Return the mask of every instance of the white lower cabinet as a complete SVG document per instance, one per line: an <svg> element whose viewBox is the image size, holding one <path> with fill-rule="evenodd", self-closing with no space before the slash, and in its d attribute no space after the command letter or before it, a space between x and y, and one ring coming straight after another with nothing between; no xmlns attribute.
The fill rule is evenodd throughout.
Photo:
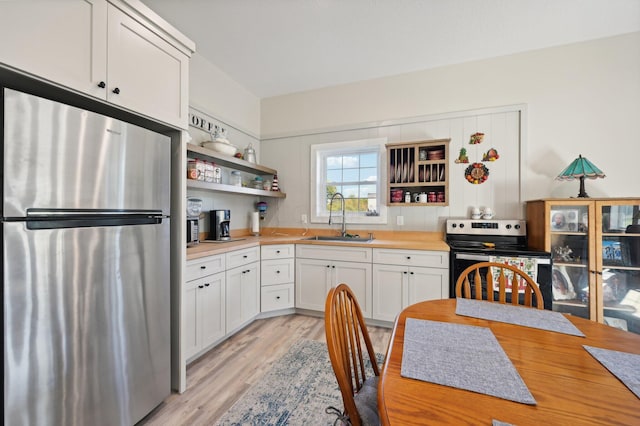
<svg viewBox="0 0 640 426"><path fill-rule="evenodd" d="M251 248L226 253L226 259L227 265L239 265L226 271L226 333L232 333L245 324L257 316L260 311L260 279L259 247L253 247Z"/></svg>
<svg viewBox="0 0 640 426"><path fill-rule="evenodd" d="M296 297L295 308L324 311L326 297L330 289L341 283L346 283L355 294L365 318L372 318L372 277L371 248L331 246L296 245L296 285L295 289Z"/></svg>
<svg viewBox="0 0 640 426"><path fill-rule="evenodd" d="M396 317L405 307L418 302L428 300L444 299L449 297L449 283L448 252L389 249L374 249L373 258L373 319L387 321L394 321Z"/></svg>
<svg viewBox="0 0 640 426"><path fill-rule="evenodd" d="M284 244L280 245L270 245L261 247L261 313L290 308L295 307L294 292L294 283L295 277L294 268L295 262L294 258L295 254L295 249L293 244Z"/></svg>
<svg viewBox="0 0 640 426"><path fill-rule="evenodd" d="M188 360L200 352L206 349L217 341L225 336L225 286L224 255L219 255L187 263L187 281L183 288L182 315L183 315L182 340L183 357Z"/></svg>

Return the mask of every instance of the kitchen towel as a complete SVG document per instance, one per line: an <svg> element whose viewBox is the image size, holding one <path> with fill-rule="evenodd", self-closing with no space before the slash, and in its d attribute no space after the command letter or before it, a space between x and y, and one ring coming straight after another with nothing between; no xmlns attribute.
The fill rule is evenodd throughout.
<svg viewBox="0 0 640 426"><path fill-rule="evenodd" d="M640 399L640 355L584 345L582 346L599 362L605 367L635 394Z"/></svg>
<svg viewBox="0 0 640 426"><path fill-rule="evenodd" d="M489 328L408 318L405 325L404 345L401 368L401 376L485 394L525 404L535 405L536 401Z"/></svg>
<svg viewBox="0 0 640 426"><path fill-rule="evenodd" d="M577 336L584 337L584 334L563 315L557 312L507 304L471 299L457 298L456 305L456 314L459 315L501 322L534 328Z"/></svg>

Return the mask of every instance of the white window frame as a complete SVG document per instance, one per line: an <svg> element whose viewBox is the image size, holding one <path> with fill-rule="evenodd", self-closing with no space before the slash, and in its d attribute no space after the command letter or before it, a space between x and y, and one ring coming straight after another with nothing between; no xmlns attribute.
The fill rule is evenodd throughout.
<svg viewBox="0 0 640 426"><path fill-rule="evenodd" d="M378 216L369 216L362 214L346 213L346 224L387 224L387 183L386 148L387 138L372 138L359 140L310 145L310 163L311 167L310 176L310 222L315 223L328 223L329 217L329 211L325 209L326 203L326 172L323 160L326 156L331 155L347 154L357 152L378 150L378 177L376 194L378 210ZM335 223L341 223L342 218L333 214L336 219Z"/></svg>

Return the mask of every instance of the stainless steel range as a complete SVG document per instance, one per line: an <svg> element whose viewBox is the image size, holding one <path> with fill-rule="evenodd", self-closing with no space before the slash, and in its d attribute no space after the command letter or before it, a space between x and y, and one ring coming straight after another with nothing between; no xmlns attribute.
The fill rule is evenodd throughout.
<svg viewBox="0 0 640 426"><path fill-rule="evenodd" d="M455 284L461 272L470 265L481 262L494 261L508 263L527 271L538 284L543 295L545 309L552 309L552 286L551 255L547 252L529 249L527 244L526 227L526 220L496 220L448 219L446 225L446 241L450 247L450 297L455 297Z"/></svg>

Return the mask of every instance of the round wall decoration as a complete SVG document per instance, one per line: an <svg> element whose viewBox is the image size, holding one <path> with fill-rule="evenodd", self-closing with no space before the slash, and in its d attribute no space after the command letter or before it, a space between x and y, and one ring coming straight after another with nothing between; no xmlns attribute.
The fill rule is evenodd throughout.
<svg viewBox="0 0 640 426"><path fill-rule="evenodd" d="M488 178L489 174L489 170L484 164L476 162L468 166L465 170L465 177L468 182L474 184L480 184L485 182Z"/></svg>

